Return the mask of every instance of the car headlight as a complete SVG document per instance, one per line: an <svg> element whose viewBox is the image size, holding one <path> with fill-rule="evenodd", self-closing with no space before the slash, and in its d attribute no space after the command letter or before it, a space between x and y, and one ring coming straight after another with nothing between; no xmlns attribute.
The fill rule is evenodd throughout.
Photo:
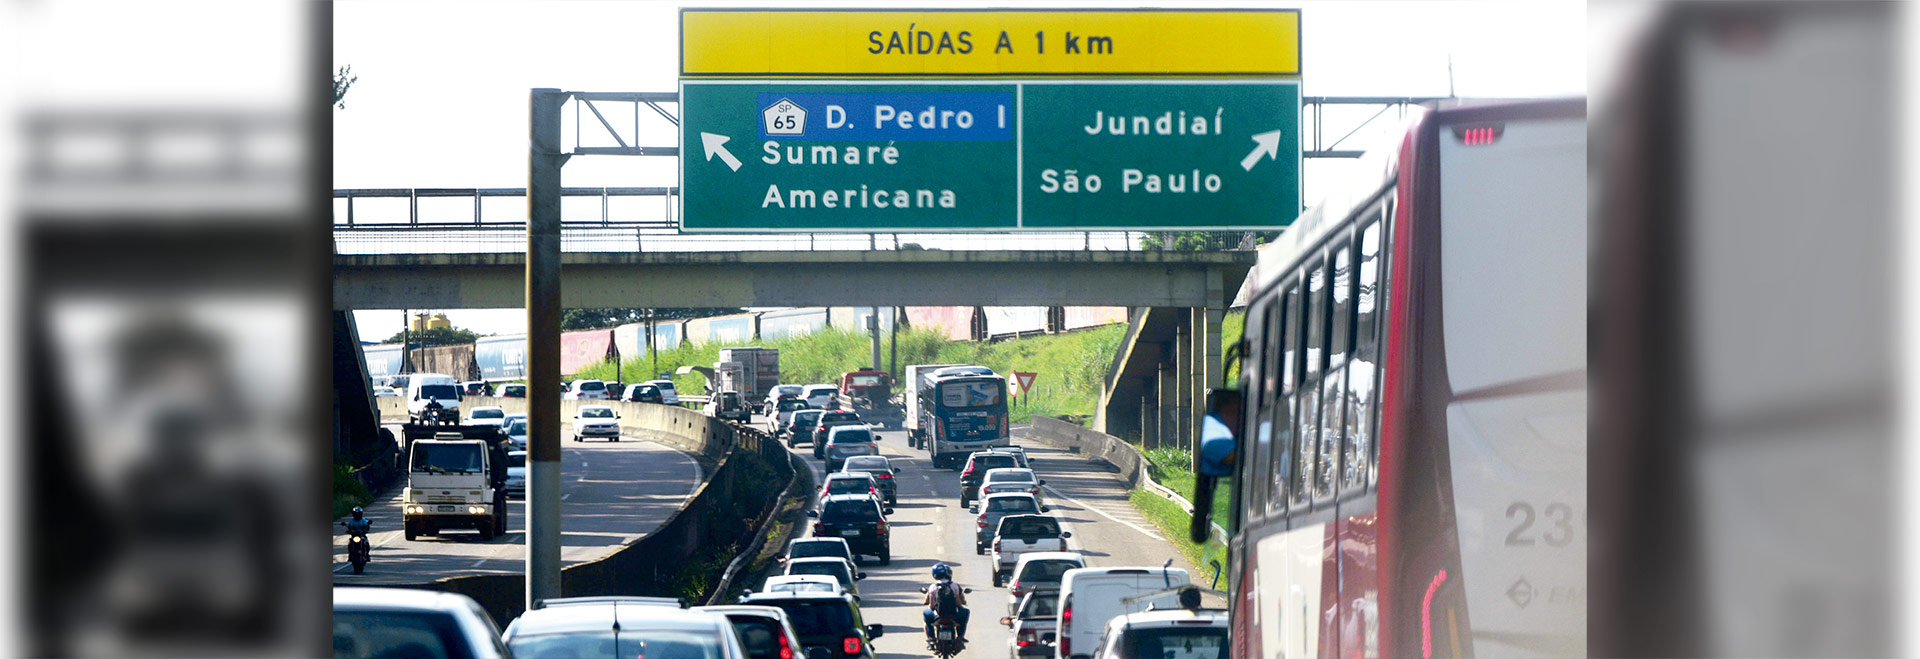
<svg viewBox="0 0 1920 659"><path fill-rule="evenodd" d="M471 514L484 514L488 511L484 506L469 506L468 511Z"/></svg>
<svg viewBox="0 0 1920 659"><path fill-rule="evenodd" d="M405 512L411 514L418 514L424 512L423 507L418 505L409 505L405 507Z"/></svg>

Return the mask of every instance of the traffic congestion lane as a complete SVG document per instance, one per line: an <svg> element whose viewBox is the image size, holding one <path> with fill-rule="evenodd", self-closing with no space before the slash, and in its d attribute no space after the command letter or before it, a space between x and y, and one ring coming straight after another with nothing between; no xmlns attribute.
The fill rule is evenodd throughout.
<svg viewBox="0 0 1920 659"><path fill-rule="evenodd" d="M889 519L892 537L892 564L883 566L868 558L859 567L868 577L860 582L863 613L869 623L885 624L888 634L874 643L880 657L924 657L923 624L924 595L918 590L931 582L931 566L941 562L953 567L957 583L973 589L968 602L973 617L968 630L969 645L965 655L977 657L1006 656L1010 631L996 622L1007 610L1008 590L992 586L991 556L974 554L974 515L959 505L958 471L933 468L924 451L907 447L903 431L879 432L881 452L903 470L898 476L899 501ZM1024 440L1024 428L1016 427L1016 444L1026 449L1039 476L1047 482L1043 490L1050 512L1072 536L1066 543L1070 550L1082 552L1089 566L1160 566L1173 557L1177 566L1185 566L1178 549L1128 502L1128 487L1104 466L1062 450ZM797 448L814 471L817 482L824 479L824 466L805 445ZM1205 584L1212 574L1193 574L1194 580Z"/></svg>
<svg viewBox="0 0 1920 659"><path fill-rule="evenodd" d="M562 558L563 566L600 558L646 535L669 517L704 479L704 470L693 457L655 442L630 439L618 442L562 442ZM486 573L520 573L524 570L526 517L524 498L509 499L508 532L485 543L472 531L456 529L410 541L403 536L401 489L398 485L381 500L364 508L372 524L372 556L364 574L353 575L346 557L346 534L337 524L334 528L334 585L378 585L421 584L447 577Z"/></svg>

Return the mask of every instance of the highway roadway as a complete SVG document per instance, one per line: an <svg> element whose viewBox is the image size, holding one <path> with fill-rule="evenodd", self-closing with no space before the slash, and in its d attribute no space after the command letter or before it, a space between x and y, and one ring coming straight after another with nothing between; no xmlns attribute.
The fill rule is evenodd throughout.
<svg viewBox="0 0 1920 659"><path fill-rule="evenodd" d="M656 443L629 438L619 442L564 442L562 457L562 560L565 566L596 559L646 535L663 522L704 480L704 469L692 456ZM445 577L490 573L523 573L525 565L525 499L511 499L507 533L484 543L472 530L455 529L409 541L403 536L400 486L395 487L365 509L372 522L372 558L363 575L354 575L346 558L346 537L341 526L334 526L333 577L334 585L391 585L424 584Z"/></svg>
<svg viewBox="0 0 1920 659"><path fill-rule="evenodd" d="M969 646L963 657L1004 657L1010 633L996 622L1007 610L1007 590L992 586L991 557L973 554L974 516L959 504L958 471L932 468L924 451L907 448L904 431L881 432L881 452L903 470L898 476L899 500L889 520L892 536L892 565L882 566L869 557L858 567L868 576L859 583L865 622L885 625L887 635L875 641L877 659L896 659L927 656L922 633L923 596L917 589L931 582L930 569L937 561L953 566L956 582L973 589L969 601L972 618L968 632ZM1173 557L1175 566L1191 568L1173 544L1127 502L1127 485L1100 465L1058 449L1023 440L1024 427L1014 426L1015 443L1026 449L1043 485L1044 501L1071 536L1068 547L1085 554L1089 566L1160 566ZM813 459L806 444L796 449L814 469L817 482L823 478L823 462ZM1203 586L1212 574L1192 574Z"/></svg>

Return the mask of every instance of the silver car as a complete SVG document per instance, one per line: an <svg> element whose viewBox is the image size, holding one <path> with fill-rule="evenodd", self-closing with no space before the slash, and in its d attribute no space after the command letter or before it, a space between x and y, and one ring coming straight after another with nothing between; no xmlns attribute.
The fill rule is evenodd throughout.
<svg viewBox="0 0 1920 659"><path fill-rule="evenodd" d="M731 623L724 614L706 611L680 609L675 602L658 598L586 597L546 600L511 622L502 638L514 657L521 659L572 657L648 657L652 659L750 659Z"/></svg>
<svg viewBox="0 0 1920 659"><path fill-rule="evenodd" d="M398 588L334 587L333 592L332 637L334 657L353 658L397 656L472 657L478 659L493 659L510 656L499 630L491 618L472 598L456 593Z"/></svg>
<svg viewBox="0 0 1920 659"><path fill-rule="evenodd" d="M824 454L827 471L832 472L839 470L849 457L878 455L879 451L872 431L863 425L844 425L833 427L828 436Z"/></svg>

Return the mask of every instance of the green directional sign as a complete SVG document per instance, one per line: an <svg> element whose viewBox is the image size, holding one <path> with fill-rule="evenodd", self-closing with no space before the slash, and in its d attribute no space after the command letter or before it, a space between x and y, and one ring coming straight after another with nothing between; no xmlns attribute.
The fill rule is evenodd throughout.
<svg viewBox="0 0 1920 659"><path fill-rule="evenodd" d="M1298 86L1290 83L1250 84L1082 84L1027 84L1023 92L1022 206L1021 229L1176 229L1277 227L1291 222L1301 209L1299 184L1300 146L1296 129L1299 112Z"/></svg>
<svg viewBox="0 0 1920 659"><path fill-rule="evenodd" d="M1267 82L1163 81L1117 83L1070 81L869 83L861 81L685 81L682 88L682 229L688 231L903 231L1276 228L1290 222L1299 210L1298 85L1289 80Z"/></svg>

